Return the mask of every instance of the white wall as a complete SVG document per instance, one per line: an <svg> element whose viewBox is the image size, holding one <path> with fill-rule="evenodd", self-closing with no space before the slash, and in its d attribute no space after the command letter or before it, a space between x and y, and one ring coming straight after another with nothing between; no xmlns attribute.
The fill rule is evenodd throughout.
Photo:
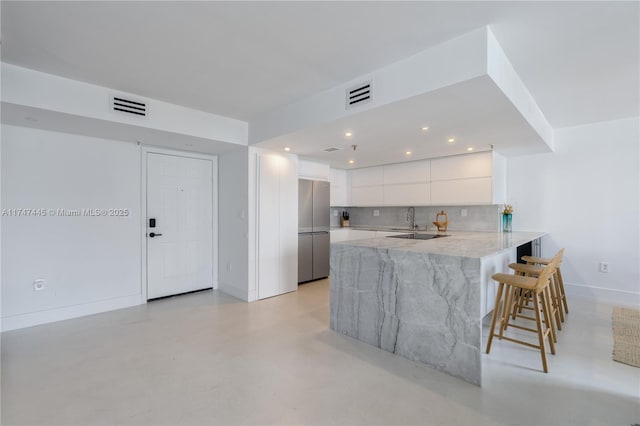
<svg viewBox="0 0 640 426"><path fill-rule="evenodd" d="M141 240L140 147L134 144L26 128L2 125L2 206L7 209L17 208L52 209L115 208L128 209L131 213L125 217L4 217L2 223L2 306L3 326L5 330L140 304L141 288ZM46 279L44 291L33 291L33 280L37 278Z"/></svg>
<svg viewBox="0 0 640 426"><path fill-rule="evenodd" d="M633 118L560 129L555 132L555 153L513 158L508 161L508 198L514 205L514 230L542 230L551 234L543 241L543 255L552 256L561 246L566 248L563 270L565 281L570 287L567 291L579 295L625 304L640 305L640 217L639 206L640 188L639 159L640 119ZM610 261L610 274L599 273L599 261Z"/></svg>
<svg viewBox="0 0 640 426"><path fill-rule="evenodd" d="M236 144L246 145L248 137L248 123L243 121L204 112L156 100L143 98L134 94L128 94L111 89L8 64L1 63L3 78L2 82L3 96L2 101L9 104L15 104L38 109L54 111L71 115L115 122L154 129L162 131ZM133 117L111 111L109 107L110 96L116 94L127 96L146 101L148 108L147 118Z"/></svg>
<svg viewBox="0 0 640 426"><path fill-rule="evenodd" d="M248 147L242 147L235 151L221 155L219 159L219 219L220 223L219 230L219 289L224 292L248 302L249 273L248 208L248 181L249 177L248 168Z"/></svg>

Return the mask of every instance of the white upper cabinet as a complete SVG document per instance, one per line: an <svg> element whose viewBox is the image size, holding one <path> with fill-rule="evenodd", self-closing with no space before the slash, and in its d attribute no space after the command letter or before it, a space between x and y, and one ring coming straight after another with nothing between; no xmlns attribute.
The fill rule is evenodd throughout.
<svg viewBox="0 0 640 426"><path fill-rule="evenodd" d="M435 159L402 163L351 170L349 174L351 196L349 205L357 206L452 205L481 204L498 204L504 202L506 194L506 160L500 155L493 152L483 152Z"/></svg>
<svg viewBox="0 0 640 426"><path fill-rule="evenodd" d="M330 206L338 206L342 207L350 205L349 200L349 189L347 171L338 169L330 169L329 173L330 189Z"/></svg>
<svg viewBox="0 0 640 426"><path fill-rule="evenodd" d="M392 184L383 186L383 195L384 205L389 206L402 206L425 205L430 203L430 187L429 183L410 183L408 184Z"/></svg>
<svg viewBox="0 0 640 426"><path fill-rule="evenodd" d="M383 182L385 185L394 184L419 183L427 183L430 179L430 162L426 160L424 161L419 161L386 165L383 168Z"/></svg>
<svg viewBox="0 0 640 426"><path fill-rule="evenodd" d="M351 187L375 186L383 184L383 167L369 167L371 168L356 169L350 171L350 175Z"/></svg>
<svg viewBox="0 0 640 426"><path fill-rule="evenodd" d="M377 206L384 205L383 194L383 167L369 167L371 168L356 169L349 172L350 185L351 191L351 201L350 205L355 206Z"/></svg>
<svg viewBox="0 0 640 426"><path fill-rule="evenodd" d="M416 205L424 205L430 203L430 190L429 186L430 164L429 160L411 162L386 165L383 168L384 175L383 178L383 193L384 205L393 206Z"/></svg>
<svg viewBox="0 0 640 426"><path fill-rule="evenodd" d="M431 161L431 204L448 205L483 204L496 204L504 202L506 191L506 160L500 155L492 152L481 153L435 159Z"/></svg>
<svg viewBox="0 0 640 426"><path fill-rule="evenodd" d="M484 177L492 177L492 152L484 152L483 153L462 155L458 156L447 157L431 160L431 181L471 178Z"/></svg>
<svg viewBox="0 0 640 426"><path fill-rule="evenodd" d="M431 183L431 197L432 203L445 205L488 204L492 203L491 177L485 177L482 178L455 179L451 180L435 181Z"/></svg>
<svg viewBox="0 0 640 426"><path fill-rule="evenodd" d="M351 201L350 205L355 206L379 206L384 205L383 192L383 185L377 185L373 186L351 187Z"/></svg>

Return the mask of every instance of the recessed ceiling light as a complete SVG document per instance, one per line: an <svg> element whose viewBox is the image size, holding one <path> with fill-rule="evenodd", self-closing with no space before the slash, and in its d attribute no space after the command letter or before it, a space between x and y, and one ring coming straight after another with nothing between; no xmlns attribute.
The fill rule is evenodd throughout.
<svg viewBox="0 0 640 426"><path fill-rule="evenodd" d="M413 153L411 151L407 151L406 150L405 155L410 155Z"/></svg>
<svg viewBox="0 0 640 426"><path fill-rule="evenodd" d="M451 143L455 142L455 139L454 138L450 138L449 137L448 142Z"/></svg>
<svg viewBox="0 0 640 426"><path fill-rule="evenodd" d="M468 146L467 151L473 151L473 147L469 147Z"/></svg>
<svg viewBox="0 0 640 426"><path fill-rule="evenodd" d="M423 131L425 131L429 130L429 127L428 126L425 126L421 127L422 132Z"/></svg>
<svg viewBox="0 0 640 426"><path fill-rule="evenodd" d="M287 147L284 148L284 151L288 152L292 149L291 148L287 146Z"/></svg>
<svg viewBox="0 0 640 426"><path fill-rule="evenodd" d="M345 132L345 136L348 137L350 137L354 134L351 132Z"/></svg>
<svg viewBox="0 0 640 426"><path fill-rule="evenodd" d="M355 160L348 160L349 165L350 164L354 164L355 162Z"/></svg>

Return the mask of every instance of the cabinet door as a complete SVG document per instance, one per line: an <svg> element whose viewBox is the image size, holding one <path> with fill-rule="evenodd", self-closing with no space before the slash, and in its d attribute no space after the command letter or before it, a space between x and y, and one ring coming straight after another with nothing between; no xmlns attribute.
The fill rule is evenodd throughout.
<svg viewBox="0 0 640 426"><path fill-rule="evenodd" d="M330 169L330 205L343 207L348 205L347 193L348 185L347 175L347 171L345 170Z"/></svg>
<svg viewBox="0 0 640 426"><path fill-rule="evenodd" d="M379 186L352 187L351 192L351 206L378 206L384 204L383 197L383 185L377 185Z"/></svg>
<svg viewBox="0 0 640 426"><path fill-rule="evenodd" d="M371 168L355 169L350 171L351 187L372 186L379 185L383 185L383 167L369 167Z"/></svg>
<svg viewBox="0 0 640 426"><path fill-rule="evenodd" d="M430 200L430 185L427 183L416 183L412 184L402 184L384 185L384 205L391 206L420 205L428 204Z"/></svg>
<svg viewBox="0 0 640 426"><path fill-rule="evenodd" d="M280 294L297 290L297 267L298 263L297 259L298 251L298 222L297 218L298 198L298 169L297 160L289 156L281 156L279 162L279 200L278 204L279 216L279 250L280 260L279 264L280 274L280 281L279 290Z"/></svg>
<svg viewBox="0 0 640 426"><path fill-rule="evenodd" d="M492 179L489 177L483 178L463 179L453 180L435 181L431 183L431 204L455 204L459 205L470 204L491 204L492 200Z"/></svg>
<svg viewBox="0 0 640 426"><path fill-rule="evenodd" d="M488 177L492 176L492 161L491 152L471 154L441 158L431 160L431 181L469 178Z"/></svg>
<svg viewBox="0 0 640 426"><path fill-rule="evenodd" d="M421 183L425 183L429 181L429 172L430 166L429 161L413 161L411 162L401 163L384 166L384 175L383 179L385 185L392 184Z"/></svg>
<svg viewBox="0 0 640 426"><path fill-rule="evenodd" d="M279 204L279 157L272 155L259 155L258 160L258 248L259 252L258 265L258 298L261 299L280 294L280 262L279 243L280 239L279 230L280 215ZM274 241L277 246L274 250Z"/></svg>
<svg viewBox="0 0 640 426"><path fill-rule="evenodd" d="M298 202L298 183L297 162L290 157L272 154L260 154L257 162L258 187L258 227L257 231L258 239L258 275L257 279L258 289L258 298L261 299L296 290L298 275L297 271L298 263L298 222L297 218Z"/></svg>

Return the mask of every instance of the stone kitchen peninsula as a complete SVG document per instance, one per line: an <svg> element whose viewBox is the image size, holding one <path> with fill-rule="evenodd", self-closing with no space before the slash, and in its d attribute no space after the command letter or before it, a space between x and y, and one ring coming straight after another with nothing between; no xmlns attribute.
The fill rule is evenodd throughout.
<svg viewBox="0 0 640 426"><path fill-rule="evenodd" d="M545 233L531 232L497 233L485 232L450 232L448 237L423 240L385 237L335 243L331 245L330 270L330 326L333 330L409 359L423 363L477 385L481 385L482 371L481 351L482 339L482 318L493 309L496 287L491 278L494 273L508 271L508 264L516 261L516 247L541 238Z"/></svg>

